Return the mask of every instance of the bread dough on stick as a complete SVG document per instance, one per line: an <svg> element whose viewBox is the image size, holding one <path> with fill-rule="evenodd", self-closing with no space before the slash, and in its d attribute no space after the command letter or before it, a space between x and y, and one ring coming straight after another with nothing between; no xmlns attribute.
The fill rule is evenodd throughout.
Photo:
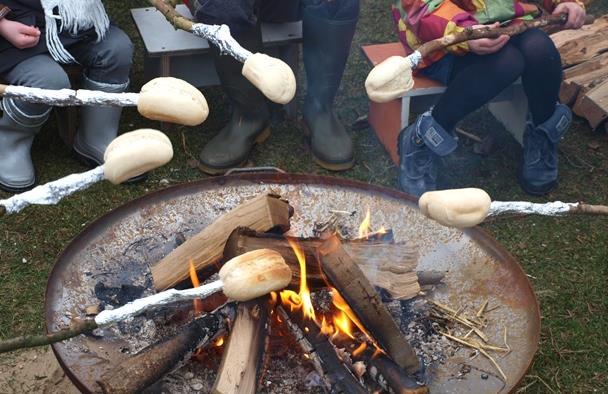
<svg viewBox="0 0 608 394"><path fill-rule="evenodd" d="M365 86L367 94L371 101L379 103L384 103L403 96L407 91L411 90L414 84L412 69L412 64L408 58L400 56L391 56L372 69L365 81Z"/></svg>
<svg viewBox="0 0 608 394"><path fill-rule="evenodd" d="M292 100L296 91L296 81L292 70L287 64L280 60L261 53L256 53L249 56L245 62L241 73L268 98L275 103L286 104Z"/></svg>
<svg viewBox="0 0 608 394"><path fill-rule="evenodd" d="M491 203L491 198L484 190L476 188L467 188L463 189L457 189L426 192L420 198L418 204L420 209L424 215L440 223L445 226L451 227L462 228L472 227L482 222L488 215Z"/></svg>
<svg viewBox="0 0 608 394"><path fill-rule="evenodd" d="M119 184L132 177L137 176L168 163L173 158L173 152L172 145L169 139L166 135L159 131L151 129L140 129L120 135L111 142L106 149L104 156L104 177L114 184Z"/></svg>

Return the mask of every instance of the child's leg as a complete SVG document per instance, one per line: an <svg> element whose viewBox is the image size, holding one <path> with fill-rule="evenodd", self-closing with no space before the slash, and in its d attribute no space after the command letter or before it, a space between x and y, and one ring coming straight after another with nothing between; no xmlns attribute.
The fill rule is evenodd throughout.
<svg viewBox="0 0 608 394"><path fill-rule="evenodd" d="M542 31L535 29L529 30L513 39L512 44L518 48L524 59L525 64L522 79L524 89L528 98L528 102L531 118L528 122L523 138L523 151L520 178L520 183L523 189L530 194L537 195L546 194L556 186L558 177L558 142L569 126L571 121L571 111L567 106L557 103L562 75L561 62L559 54L550 38Z"/></svg>
<svg viewBox="0 0 608 394"><path fill-rule="evenodd" d="M446 91L440 98L432 112L433 117L446 130L452 130L456 124L468 114L479 108L496 96L520 77L524 69L524 58L516 47L508 43L497 53L486 55L469 54L462 57L455 57L455 62L451 78Z"/></svg>
<svg viewBox="0 0 608 394"><path fill-rule="evenodd" d="M30 149L35 135L48 118L51 108L43 104L34 104L11 99L2 99L3 114L0 120L0 188L12 192L20 192L35 186L35 174L30 153ZM69 79L61 67L49 55L39 55L30 58L20 63L1 77L11 84L16 85L53 89L69 88Z"/></svg>
<svg viewBox="0 0 608 394"><path fill-rule="evenodd" d="M524 59L524 69L522 75L523 88L528 98L530 113L535 124L540 124L547 120L553 113L555 109L555 104L558 100L562 76L562 71L560 55L552 41L547 34L538 29L531 29L511 39L512 44L518 48Z"/></svg>
<svg viewBox="0 0 608 394"><path fill-rule="evenodd" d="M115 26L110 26L105 38L99 42L89 41L76 44L69 49L75 58L85 67L83 88L108 92L122 92L127 89L129 81L129 74L132 61L133 48L131 42L126 34ZM121 112L121 107L82 107L81 112L81 119L78 131L74 143L74 149L81 159L91 166L95 166L103 163L103 158L106 147L117 135Z"/></svg>

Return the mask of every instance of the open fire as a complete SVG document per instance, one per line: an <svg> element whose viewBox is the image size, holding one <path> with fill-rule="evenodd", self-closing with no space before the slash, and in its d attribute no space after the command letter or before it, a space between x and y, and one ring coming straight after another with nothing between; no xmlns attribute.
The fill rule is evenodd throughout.
<svg viewBox="0 0 608 394"><path fill-rule="evenodd" d="M281 204L271 198L257 198L263 203L256 209L246 209L248 201L233 209L241 214L232 216L232 211L220 210L223 214L213 222L203 221L201 225L183 224L168 229L151 242L136 237L133 244L121 248L126 270L111 280L93 270L93 280L104 285L107 292L124 283L142 284L146 292L132 299L180 285L194 272L193 284L216 281L217 264L252 250L268 248L280 253L295 274L288 290L278 292L262 302L228 302L220 296L206 297L185 310L184 304L158 310L97 334L98 345L112 347L113 337L125 341L122 362L113 364L111 369L124 368L123 362L135 362L138 356L145 355L147 360L161 361L167 368L154 367L153 379L165 376L159 386L168 391L212 391L213 382L227 371L234 376L253 375L259 393L301 392L305 385L307 391L352 384L353 391L393 390L401 377L416 377L408 371L407 353L398 351L409 346L391 346L389 339L407 337L427 366L450 357L457 348L437 332L463 339L466 334L447 326L435 327L421 297L408 301L421 291L417 279L418 245L409 243L408 232L396 219L407 215L384 209L373 215L390 224L400 241L391 241L392 231L375 231L371 224L372 212L358 217L363 223L354 223L348 206L328 206L321 214L300 197L292 233L320 238L297 238L299 259L287 238L264 232L278 225L282 234L285 230ZM327 219L331 214L347 220L335 222L338 234L368 234L369 240L329 237L323 238L315 232L317 220ZM152 275L137 283L138 270L126 262L150 252L139 260L152 264ZM480 326L489 335L490 343L483 345L477 337L466 338L464 342L495 350L503 347L493 331ZM438 296L441 302L468 316L473 307L481 304L470 299L466 305ZM384 309L395 330L385 330L387 319L370 319L367 315L375 309ZM224 231L237 228L243 220L264 225L253 230ZM190 343L201 349L196 358L204 362L191 362ZM358 202L357 206L376 205L378 200L370 199ZM496 301L490 298L488 311L495 311ZM186 264L185 275L182 268L191 256L193 265ZM169 372L184 362L184 366L176 372ZM158 354L171 355L169 362ZM351 375L350 383L345 383L345 375ZM110 376L105 372L95 380ZM183 390L185 382L193 390ZM261 216L270 213L268 222ZM194 217L190 223L197 223L200 219ZM428 250L425 245L422 250L428 257ZM285 386L297 380L297 386ZM424 292L435 291L424 286ZM154 249L156 244L162 245L162 249ZM181 235L175 231L188 231Z"/></svg>

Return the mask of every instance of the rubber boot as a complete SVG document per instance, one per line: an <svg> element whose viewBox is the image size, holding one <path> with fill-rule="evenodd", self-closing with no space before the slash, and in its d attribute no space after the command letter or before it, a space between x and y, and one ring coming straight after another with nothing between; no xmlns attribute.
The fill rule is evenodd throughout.
<svg viewBox="0 0 608 394"><path fill-rule="evenodd" d="M559 141L570 126L572 119L572 114L570 110L567 106L558 103L552 116L540 125L535 125L529 116L523 136L523 156L521 172L519 178L522 189L529 194L539 196L549 193L557 185L558 175L558 145Z"/></svg>
<svg viewBox="0 0 608 394"><path fill-rule="evenodd" d="M270 129L269 125L270 115L266 99L260 91L241 74L242 64L228 55L221 55L218 50L212 47L216 69L223 88L232 103L233 111L228 124L204 147L199 156L202 171L212 175L220 175L232 168L245 166L255 143L261 143L270 136ZM254 53L260 50L262 46L261 29L257 26L250 30L235 37L240 44Z"/></svg>
<svg viewBox="0 0 608 394"><path fill-rule="evenodd" d="M321 18L315 15L306 7L303 13L303 37L304 61L307 78L308 91L303 110L303 116L305 131L309 136L313 158L317 164L329 170L338 171L349 169L354 165L354 155L352 139L338 119L333 109L333 102L340 83L349 53L357 22L357 18L339 21Z"/></svg>
<svg viewBox="0 0 608 394"><path fill-rule="evenodd" d="M432 117L432 109L419 116L414 123L405 128L399 135L398 146L400 161L398 182L401 189L413 196L418 197L425 192L437 189L437 173L440 157L445 156L453 152L457 146L457 139L449 133Z"/></svg>
<svg viewBox="0 0 608 394"><path fill-rule="evenodd" d="M50 109L39 115L31 116L20 110L12 99L3 99L2 104L3 115L0 119L0 188L11 193L18 193L26 191L34 187L36 183L35 172L31 157L31 147L35 136L49 117Z"/></svg>
<svg viewBox="0 0 608 394"><path fill-rule="evenodd" d="M73 148L78 158L90 167L95 167L103 164L105 149L113 139L117 137L122 107L112 107L82 106L80 114L80 118L78 131L75 137ZM124 92L128 86L128 82L123 84L112 84L97 82L90 79L84 76L83 89L94 90L116 93Z"/></svg>

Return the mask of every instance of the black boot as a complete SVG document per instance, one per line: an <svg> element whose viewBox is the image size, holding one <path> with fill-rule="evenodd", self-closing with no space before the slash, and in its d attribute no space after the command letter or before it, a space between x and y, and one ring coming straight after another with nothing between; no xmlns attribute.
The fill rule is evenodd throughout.
<svg viewBox="0 0 608 394"><path fill-rule="evenodd" d="M303 14L304 60L307 78L308 91L303 111L304 125L311 138L311 147L314 160L321 166L327 169L337 171L349 169L354 165L354 156L352 139L338 119L333 110L333 102L340 83L354 34L357 21L356 12L352 19L342 20L333 20L320 16L310 8L306 7Z"/></svg>
<svg viewBox="0 0 608 394"><path fill-rule="evenodd" d="M255 144L262 142L270 136L269 122L270 116L266 100L262 93L241 74L242 64L228 55L221 55L216 48L212 46L216 69L224 90L232 102L233 112L228 124L205 146L199 156L202 168L207 174L216 175L221 174L232 168L243 166L247 161L250 153ZM262 46L261 33L259 26L235 37L242 46L253 52L259 52Z"/></svg>

